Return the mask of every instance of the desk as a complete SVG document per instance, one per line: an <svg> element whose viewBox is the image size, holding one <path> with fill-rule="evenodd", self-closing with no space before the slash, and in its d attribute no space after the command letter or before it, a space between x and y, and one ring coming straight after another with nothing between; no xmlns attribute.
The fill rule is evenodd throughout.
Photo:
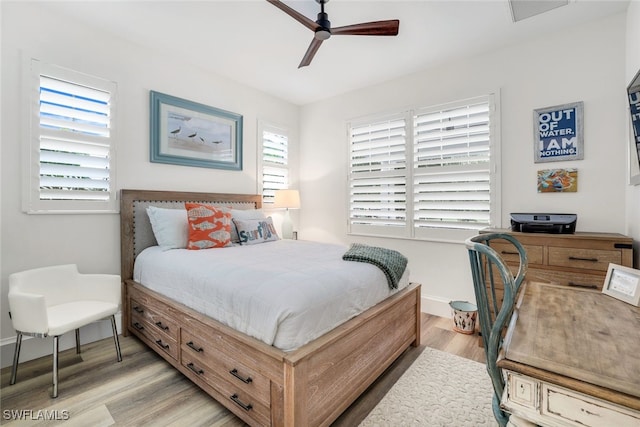
<svg viewBox="0 0 640 427"><path fill-rule="evenodd" d="M514 421L527 420L545 426L567 426L640 427L640 309L597 291L529 281L523 288L506 335L504 348L497 364L506 374L506 384L502 400L504 409L514 415Z"/></svg>

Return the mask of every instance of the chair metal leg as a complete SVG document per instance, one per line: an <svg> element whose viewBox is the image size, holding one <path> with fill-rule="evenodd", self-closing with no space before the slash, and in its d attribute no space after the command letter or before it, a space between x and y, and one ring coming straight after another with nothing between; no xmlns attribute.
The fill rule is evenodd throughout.
<svg viewBox="0 0 640 427"><path fill-rule="evenodd" d="M510 418L510 414L506 413L500 409L500 399L494 394L492 401L492 408L494 416L497 422L500 427L506 427L508 424Z"/></svg>
<svg viewBox="0 0 640 427"><path fill-rule="evenodd" d="M117 357L118 362L122 361L121 351L118 336L116 324L115 317L113 314L111 317L111 321L112 327L115 346L116 347Z"/></svg>
<svg viewBox="0 0 640 427"><path fill-rule="evenodd" d="M78 327L75 331L76 347L76 353L79 354L81 353L80 340L80 336L79 329Z"/></svg>
<svg viewBox="0 0 640 427"><path fill-rule="evenodd" d="M59 337L54 335L53 340L53 383L52 398L57 398L58 394L58 341Z"/></svg>
<svg viewBox="0 0 640 427"><path fill-rule="evenodd" d="M20 349L21 349L22 334L21 332L17 332L15 349L14 352L13 364L12 368L12 372L10 381L10 385L11 385L15 384L16 380Z"/></svg>

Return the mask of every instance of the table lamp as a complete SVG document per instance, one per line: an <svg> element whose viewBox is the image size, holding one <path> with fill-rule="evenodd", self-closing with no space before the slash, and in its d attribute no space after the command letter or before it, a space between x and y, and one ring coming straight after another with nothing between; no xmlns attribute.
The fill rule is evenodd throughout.
<svg viewBox="0 0 640 427"><path fill-rule="evenodd" d="M273 207L276 208L285 208L286 210L282 225L282 237L286 239L293 239L293 226L290 215L289 209L300 209L300 199L298 190L288 190L276 190Z"/></svg>

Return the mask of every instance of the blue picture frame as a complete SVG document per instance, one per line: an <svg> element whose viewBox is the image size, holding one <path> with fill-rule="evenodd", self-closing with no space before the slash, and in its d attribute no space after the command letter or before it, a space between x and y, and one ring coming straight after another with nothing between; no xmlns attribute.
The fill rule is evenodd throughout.
<svg viewBox="0 0 640 427"><path fill-rule="evenodd" d="M584 144L583 101L534 110L533 119L534 145L534 159L535 163L577 160L584 160Z"/></svg>
<svg viewBox="0 0 640 427"><path fill-rule="evenodd" d="M243 119L242 115L150 90L150 162L229 170L242 170L242 135Z"/></svg>

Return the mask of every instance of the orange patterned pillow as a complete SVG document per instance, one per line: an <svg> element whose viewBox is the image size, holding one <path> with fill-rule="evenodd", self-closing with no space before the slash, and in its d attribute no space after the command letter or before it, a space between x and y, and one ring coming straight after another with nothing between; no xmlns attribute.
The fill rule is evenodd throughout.
<svg viewBox="0 0 640 427"><path fill-rule="evenodd" d="M194 203L185 203L189 227L189 236L187 248L196 250L201 249L225 247L230 244L231 217L231 213L229 209Z"/></svg>

